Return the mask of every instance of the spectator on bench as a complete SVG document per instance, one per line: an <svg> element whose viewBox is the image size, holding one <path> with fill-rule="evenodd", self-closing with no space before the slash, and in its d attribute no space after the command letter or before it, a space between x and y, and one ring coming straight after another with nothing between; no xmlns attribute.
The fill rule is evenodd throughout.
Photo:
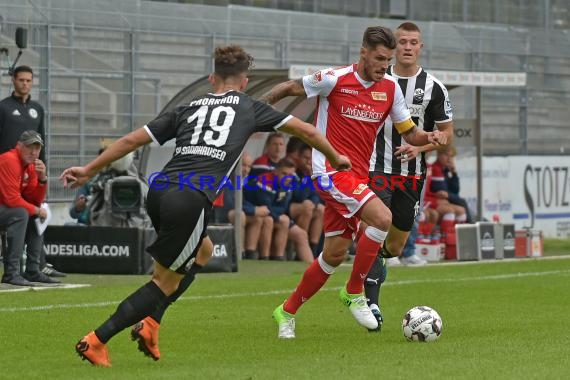
<svg viewBox="0 0 570 380"><path fill-rule="evenodd" d="M294 188L295 166L292 162L286 159L282 159L277 164L274 170L259 177L252 177L247 186L244 187L244 198L255 205L260 206L264 205L268 207L274 223L271 248L272 256L269 251L260 251L260 259L285 260L285 250L288 237L292 240L299 260L309 262L313 261L313 257L308 242L307 233L294 223L285 212L288 208L292 195L292 188Z"/></svg>
<svg viewBox="0 0 570 380"><path fill-rule="evenodd" d="M432 175L439 176L443 176L444 182L442 188L448 192L448 201L453 204L463 207L466 213L466 221L469 223L473 223L474 221L466 200L459 195L460 191L460 181L456 169L454 160L457 152L454 147L450 146L437 152L437 161L433 164L432 171Z"/></svg>
<svg viewBox="0 0 570 380"><path fill-rule="evenodd" d="M269 208L265 205L256 206L243 197L242 202L241 220L242 232L242 258L247 259L258 259L258 245L259 247L259 252L263 252L266 256L269 254L271 246L271 239L274 225ZM223 198L222 215L226 216L219 219L220 221L235 224L236 215L235 210L235 192L231 186L226 186L222 194ZM243 184L250 172L253 161L253 159L248 152L244 152L242 156L242 168L240 182L243 189Z"/></svg>
<svg viewBox="0 0 570 380"><path fill-rule="evenodd" d="M293 191L292 200L287 214L292 218L299 227L307 232L310 246L314 258L317 257L322 249L321 241L324 215L324 204L320 198L311 180L312 168L312 147L302 142L298 147L298 155L299 159L296 172L298 181Z"/></svg>
<svg viewBox="0 0 570 380"><path fill-rule="evenodd" d="M263 155L257 158L253 163L251 171L251 176L258 176L264 173L270 172L275 169L279 160L284 157L285 149L285 138L283 134L279 132L273 132L269 134L264 147Z"/></svg>

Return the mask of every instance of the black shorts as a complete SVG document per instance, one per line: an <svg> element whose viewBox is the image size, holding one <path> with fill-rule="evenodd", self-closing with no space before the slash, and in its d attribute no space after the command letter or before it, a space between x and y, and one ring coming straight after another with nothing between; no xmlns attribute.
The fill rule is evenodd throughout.
<svg viewBox="0 0 570 380"><path fill-rule="evenodd" d="M392 225L402 231L410 232L419 210L420 198L424 183L424 180L416 177L409 177L398 175L370 172L370 187L392 212Z"/></svg>
<svg viewBox="0 0 570 380"><path fill-rule="evenodd" d="M207 230L209 212L212 206L203 192L185 187L180 190L176 184L172 184L165 190L149 190L147 200L147 210L157 234L157 239L145 250L161 265L179 273L184 274L189 267L195 257Z"/></svg>

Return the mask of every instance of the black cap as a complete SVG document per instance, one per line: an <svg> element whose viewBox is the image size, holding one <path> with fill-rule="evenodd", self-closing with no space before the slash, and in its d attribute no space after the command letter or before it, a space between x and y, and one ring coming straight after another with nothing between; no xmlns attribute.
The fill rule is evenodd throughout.
<svg viewBox="0 0 570 380"><path fill-rule="evenodd" d="M32 130L28 130L28 131L23 132L19 139L20 143L21 142L26 146L34 144L40 144L43 148L44 144L43 140L41 136L38 132Z"/></svg>

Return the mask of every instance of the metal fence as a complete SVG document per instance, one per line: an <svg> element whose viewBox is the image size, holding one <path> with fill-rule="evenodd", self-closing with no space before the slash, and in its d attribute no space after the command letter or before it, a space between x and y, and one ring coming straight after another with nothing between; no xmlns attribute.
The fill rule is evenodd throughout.
<svg viewBox="0 0 570 380"><path fill-rule="evenodd" d="M34 0L18 3L8 0L0 0L0 45L9 47L11 60L17 52L12 38L17 27L28 28L28 47L18 63L33 66L37 76L33 97L38 99L47 110L48 158L51 177L49 200L70 199L74 194L61 188L54 178L68 165L83 163L96 155L102 138L117 138L152 119L167 101L185 86L210 72L212 68L211 56L215 46L221 43L239 43L255 56L257 68L287 68L290 64L341 65L357 59L364 26L376 24L397 27L402 20L353 17L238 6L226 7L131 0ZM567 29L523 28L504 25L434 22L417 22L422 29L425 44L422 64L433 70L524 71L528 76L527 88L519 89L484 89L482 101L484 154L565 154L570 148L570 135L567 127L570 111L570 33ZM470 126L475 118L473 89L453 89L456 126ZM10 60L3 56L0 96L7 96L11 90L6 69ZM418 3L409 0L406 11L414 13Z"/></svg>

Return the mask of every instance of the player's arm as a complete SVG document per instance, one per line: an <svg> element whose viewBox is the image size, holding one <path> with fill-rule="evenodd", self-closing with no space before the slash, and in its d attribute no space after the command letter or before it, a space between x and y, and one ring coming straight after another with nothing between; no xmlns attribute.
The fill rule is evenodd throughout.
<svg viewBox="0 0 570 380"><path fill-rule="evenodd" d="M105 167L120 158L142 146L151 142L152 138L144 127L136 130L124 136L112 144L102 153L86 165L82 167L72 167L64 170L60 176L64 186L68 186L72 182L71 188L75 188L83 184Z"/></svg>
<svg viewBox="0 0 570 380"><path fill-rule="evenodd" d="M351 168L351 164L348 158L338 153L329 142L314 126L295 117L292 117L278 130L295 136L299 138L324 154L330 163L335 169L342 170L347 170Z"/></svg>
<svg viewBox="0 0 570 380"><path fill-rule="evenodd" d="M394 155L399 159L404 162L409 161L420 155L423 152L427 152L441 149L442 145L436 145L431 143L419 146L409 145L405 144L398 147L394 150ZM441 123L437 123L437 130L444 134L447 139L447 145L451 144L453 136L453 132L454 126L452 121Z"/></svg>
<svg viewBox="0 0 570 380"><path fill-rule="evenodd" d="M261 96L259 100L265 102L269 104L274 104L280 100L288 96L305 96L306 94L303 84L303 81L301 77L300 79L292 80L278 84L270 90Z"/></svg>

